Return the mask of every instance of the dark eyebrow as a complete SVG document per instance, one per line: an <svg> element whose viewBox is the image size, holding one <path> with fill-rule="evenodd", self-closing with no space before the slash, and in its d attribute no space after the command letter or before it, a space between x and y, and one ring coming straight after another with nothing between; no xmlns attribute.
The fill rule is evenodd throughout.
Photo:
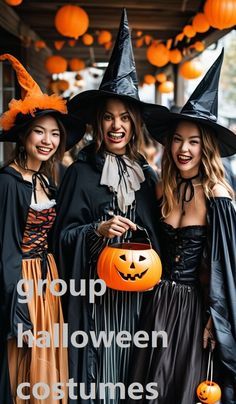
<svg viewBox="0 0 236 404"><path fill-rule="evenodd" d="M121 113L120 116L127 114L129 114L129 112L127 111L125 111ZM113 116L114 114L111 112L107 110L103 113L107 113Z"/></svg>
<svg viewBox="0 0 236 404"><path fill-rule="evenodd" d="M196 138L200 138L200 135L196 135L188 137L191 139ZM175 132L174 135L176 135L180 137L182 137L182 135L177 132Z"/></svg>
<svg viewBox="0 0 236 404"><path fill-rule="evenodd" d="M32 128L34 129L38 127L39 128L45 130L45 129L46 128L41 125L37 124ZM52 129L52 131L60 131L60 129L59 128L56 128Z"/></svg>

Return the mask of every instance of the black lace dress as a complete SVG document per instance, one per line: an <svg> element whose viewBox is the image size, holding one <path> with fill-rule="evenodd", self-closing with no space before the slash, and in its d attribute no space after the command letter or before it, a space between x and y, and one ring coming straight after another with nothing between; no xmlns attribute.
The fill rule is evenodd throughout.
<svg viewBox="0 0 236 404"><path fill-rule="evenodd" d="M204 247L206 243L206 226L188 226L180 228L174 228L169 224L161 222L163 276L161 283L153 290L144 294L142 310L139 328L151 334L151 330L160 331L165 331L167 335L167 347L163 347L163 339L158 340L158 346L138 349L134 352L134 362L130 372L131 378L130 382L140 382L144 388L144 393L141 400L135 400L136 403L175 404L195 404L197 400L196 393L196 388L206 375L205 352L202 346L203 342L204 316L204 301L200 278L200 270ZM157 383L158 398L146 398L149 394L145 393L145 386L152 382Z"/></svg>

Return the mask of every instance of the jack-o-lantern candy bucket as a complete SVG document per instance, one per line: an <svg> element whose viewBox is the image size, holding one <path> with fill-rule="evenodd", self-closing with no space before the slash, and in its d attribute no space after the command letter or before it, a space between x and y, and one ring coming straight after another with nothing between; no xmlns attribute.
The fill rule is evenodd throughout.
<svg viewBox="0 0 236 404"><path fill-rule="evenodd" d="M102 251L98 259L97 270L99 278L105 281L107 287L122 291L144 291L149 289L156 285L160 280L162 272L162 267L160 259L157 253L152 249L151 245L143 243L126 242L118 244L107 245Z"/></svg>
<svg viewBox="0 0 236 404"><path fill-rule="evenodd" d="M220 386L216 383L212 381L213 373L213 352L211 348L209 351L208 363L207 376L206 380L200 383L197 388L197 395L201 403L211 404L215 404L218 403L221 398L221 391Z"/></svg>

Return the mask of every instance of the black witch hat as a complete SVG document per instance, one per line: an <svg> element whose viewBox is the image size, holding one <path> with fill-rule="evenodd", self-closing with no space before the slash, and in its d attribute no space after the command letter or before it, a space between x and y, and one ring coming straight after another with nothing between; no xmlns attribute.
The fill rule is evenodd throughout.
<svg viewBox="0 0 236 404"><path fill-rule="evenodd" d="M98 90L90 90L82 92L71 99L68 104L69 112L76 113L87 123L92 123L95 115L94 112L102 98L109 98L117 97L125 101L130 101L137 104L148 120L150 115L155 115L157 120L159 114L167 113L168 109L166 107L143 102L139 99L138 90L138 82L134 57L126 10L123 8L119 30L110 60L105 72L103 79Z"/></svg>
<svg viewBox="0 0 236 404"><path fill-rule="evenodd" d="M223 157L232 155L236 153L236 136L233 132L219 124L217 121L218 113L218 90L221 68L223 61L224 50L222 52L208 71L182 109L178 112L169 112L168 116L164 116L162 120L156 121L151 116L147 124L147 128L151 127L155 138L157 140L161 143L165 143L165 139L168 134L170 134L170 127L171 123L175 125L181 120L187 120L207 126L212 128L217 138L221 155Z"/></svg>

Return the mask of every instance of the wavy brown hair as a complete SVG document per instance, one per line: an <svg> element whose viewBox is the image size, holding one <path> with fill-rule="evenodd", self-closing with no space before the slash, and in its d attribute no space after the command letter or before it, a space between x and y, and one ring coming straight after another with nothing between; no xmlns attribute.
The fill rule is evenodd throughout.
<svg viewBox="0 0 236 404"><path fill-rule="evenodd" d="M56 161L61 161L63 157L65 152L66 138L66 131L62 123L56 114L50 113L49 112L48 116L52 116L56 121L58 125L60 134L60 142L58 147L54 155L48 160L42 163L39 172L43 173L47 178L51 178L55 183L57 175L55 164ZM19 131L19 140L16 145L13 156L11 160L8 164L9 164L15 161L18 165L24 169L27 169L26 160L27 162L27 157L25 151L23 151L27 138L30 134L35 126L35 122L39 119L36 116L26 127L25 125L24 130Z"/></svg>
<svg viewBox="0 0 236 404"><path fill-rule="evenodd" d="M212 129L204 125L194 123L197 127L201 136L202 148L202 154L199 172L204 193L207 199L214 196L213 193L213 187L217 184L223 185L227 190L232 198L234 198L234 192L226 180L224 168L221 159L219 149L216 137ZM172 127L171 134L167 137L162 160L162 173L163 191L162 214L164 218L168 217L173 209L176 198L177 184L177 176L179 172L174 162L171 151L172 140L177 124L174 129Z"/></svg>
<svg viewBox="0 0 236 404"><path fill-rule="evenodd" d="M119 99L125 106L130 116L131 120L133 135L130 141L126 147L126 154L132 161L139 160L141 146L143 143L143 124L139 107L134 102L130 102L121 98L115 97L111 97L102 99L96 113L96 119L94 125L94 137L96 144L96 151L102 150L103 151L105 150L103 142L102 122L103 116L106 110L106 106L109 99Z"/></svg>

